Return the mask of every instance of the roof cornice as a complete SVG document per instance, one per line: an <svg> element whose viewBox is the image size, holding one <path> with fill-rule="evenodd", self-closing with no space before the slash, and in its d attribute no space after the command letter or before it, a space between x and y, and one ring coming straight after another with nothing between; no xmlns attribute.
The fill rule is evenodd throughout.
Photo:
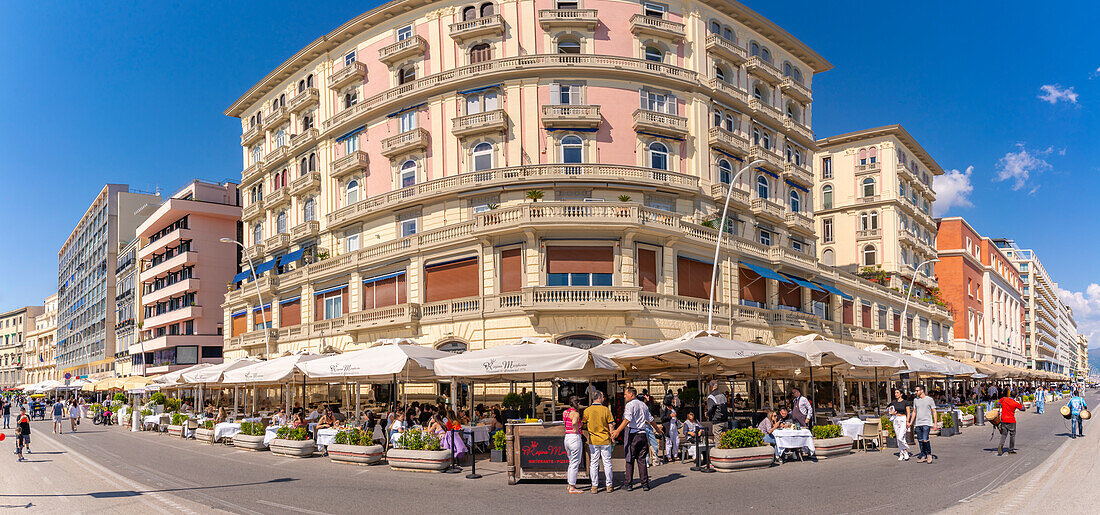
<svg viewBox="0 0 1100 515"><path fill-rule="evenodd" d="M912 135L899 124L890 125L841 134L817 140L817 145L823 149L836 146L855 143L869 139L890 136L895 137L911 150L920 161L935 175L943 175L943 169L917 141Z"/></svg>

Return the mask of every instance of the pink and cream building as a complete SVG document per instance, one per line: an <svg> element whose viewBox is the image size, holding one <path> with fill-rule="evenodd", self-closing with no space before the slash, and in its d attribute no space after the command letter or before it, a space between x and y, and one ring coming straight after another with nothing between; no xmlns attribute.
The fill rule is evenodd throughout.
<svg viewBox="0 0 1100 515"><path fill-rule="evenodd" d="M223 341L222 297L225 286L233 276L239 254L237 246L220 242L221 238L237 238L240 213L237 185L232 183L217 184L193 181L159 205L146 206L148 218L135 230L138 243L136 258L139 263L138 282L140 307L135 309L139 334L137 340L128 346L132 364L131 373L135 375L159 374L203 362L221 362Z"/></svg>
<svg viewBox="0 0 1100 515"><path fill-rule="evenodd" d="M844 321L856 292L898 303L901 295L818 263L813 208L811 77L832 65L777 25L737 2L695 1L669 3L608 0L460 2L398 0L362 14L306 46L245 92L225 113L242 121L244 257L224 302L227 355L263 354L268 338L274 350L341 348L399 335L456 352L540 334L571 345L588 345L614 335L650 342L699 328L705 321L717 227L728 227L716 294L721 332L772 343L812 331L872 344L875 332ZM731 217L721 224L716 218L732 181ZM763 163L733 181L739 168L757 159Z"/></svg>

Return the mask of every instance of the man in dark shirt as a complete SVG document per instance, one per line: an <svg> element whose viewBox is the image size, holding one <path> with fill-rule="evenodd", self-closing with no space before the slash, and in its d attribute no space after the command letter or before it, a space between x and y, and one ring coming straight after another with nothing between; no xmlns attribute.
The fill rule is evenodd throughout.
<svg viewBox="0 0 1100 515"><path fill-rule="evenodd" d="M21 408L20 412L17 418L17 433L16 448L15 452L18 456L18 461L24 461L23 452L23 448L26 447L28 453L30 452L29 445L30 428L29 419L25 408Z"/></svg>
<svg viewBox="0 0 1100 515"><path fill-rule="evenodd" d="M2 403L3 427L5 429L10 428L10 415L12 403L8 398L3 398Z"/></svg>

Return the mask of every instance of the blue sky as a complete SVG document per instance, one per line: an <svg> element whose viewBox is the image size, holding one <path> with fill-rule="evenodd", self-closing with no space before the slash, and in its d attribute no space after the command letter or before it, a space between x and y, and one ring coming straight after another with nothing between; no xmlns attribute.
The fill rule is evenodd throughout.
<svg viewBox="0 0 1100 515"><path fill-rule="evenodd" d="M1100 127L1100 44L1093 27L1100 5L1089 2L1045 7L1029 2L754 2L745 2L824 55L836 68L814 78L814 129L821 136L901 122L952 176L937 183L942 212L964 216L984 235L1010 237L1039 251L1041 259L1064 289L1084 332L1100 330L1100 276L1093 257L1100 253L1100 221L1083 193L1100 187L1100 148L1095 144ZM0 175L0 310L37 303L56 288L56 252L101 185L107 182L129 183L135 189L170 192L191 179L240 179L239 124L220 113L247 88L304 45L375 4L328 1L302 2L40 2L0 4L0 67L9 73L0 86L4 117L0 124Z"/></svg>

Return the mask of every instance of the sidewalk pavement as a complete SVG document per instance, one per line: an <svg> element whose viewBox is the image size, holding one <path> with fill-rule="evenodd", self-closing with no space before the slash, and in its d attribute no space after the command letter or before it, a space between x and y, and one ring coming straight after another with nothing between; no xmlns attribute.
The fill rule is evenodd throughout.
<svg viewBox="0 0 1100 515"><path fill-rule="evenodd" d="M1100 438L1095 434L1100 428L1093 428L1087 421L1085 438L1071 439L1064 433L1055 434L1050 437L1064 439L1063 444L1040 465L1009 483L980 496L961 501L957 506L944 510L945 514L997 513L1004 514L1050 512L1054 510L1064 513L1088 513L1097 511L1096 492L1100 491L1100 471L1096 458L1100 449ZM1003 459L1016 459L1014 455L1006 455Z"/></svg>

